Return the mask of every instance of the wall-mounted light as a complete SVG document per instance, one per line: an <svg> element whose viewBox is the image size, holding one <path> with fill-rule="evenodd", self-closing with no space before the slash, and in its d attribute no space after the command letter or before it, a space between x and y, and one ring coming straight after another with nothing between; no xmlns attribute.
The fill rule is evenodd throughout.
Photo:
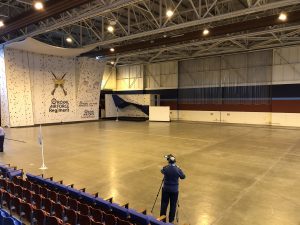
<svg viewBox="0 0 300 225"><path fill-rule="evenodd" d="M115 32L114 31L114 27L111 25L110 24L107 28L107 31L111 33Z"/></svg>
<svg viewBox="0 0 300 225"><path fill-rule="evenodd" d="M40 10L44 9L44 5L42 1L34 1L33 5L36 10Z"/></svg>
<svg viewBox="0 0 300 225"><path fill-rule="evenodd" d="M4 27L4 21L0 20L0 28L3 27Z"/></svg>
<svg viewBox="0 0 300 225"><path fill-rule="evenodd" d="M203 32L204 37L205 36L209 34L211 32L207 29L204 29Z"/></svg>
<svg viewBox="0 0 300 225"><path fill-rule="evenodd" d="M66 40L68 43L72 43L73 41L71 37L67 37Z"/></svg>
<svg viewBox="0 0 300 225"><path fill-rule="evenodd" d="M281 12L278 18L280 21L286 21L287 19L287 14L283 12Z"/></svg>
<svg viewBox="0 0 300 225"><path fill-rule="evenodd" d="M114 48L110 48L110 52L114 52L116 50Z"/></svg>
<svg viewBox="0 0 300 225"><path fill-rule="evenodd" d="M169 10L166 11L166 16L169 18L173 16L174 12L173 11L169 9Z"/></svg>

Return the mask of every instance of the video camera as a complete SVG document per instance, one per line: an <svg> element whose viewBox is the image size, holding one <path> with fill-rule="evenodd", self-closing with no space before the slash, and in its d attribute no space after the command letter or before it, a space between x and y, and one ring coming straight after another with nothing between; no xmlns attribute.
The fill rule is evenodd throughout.
<svg viewBox="0 0 300 225"><path fill-rule="evenodd" d="M167 160L170 164L171 162L171 164L176 162L176 159L174 155L170 154L164 156Z"/></svg>

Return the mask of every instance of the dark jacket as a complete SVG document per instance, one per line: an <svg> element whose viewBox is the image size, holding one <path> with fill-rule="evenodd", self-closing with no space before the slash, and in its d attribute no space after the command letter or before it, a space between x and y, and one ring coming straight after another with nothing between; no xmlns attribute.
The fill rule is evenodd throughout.
<svg viewBox="0 0 300 225"><path fill-rule="evenodd" d="M163 173L164 175L164 179L163 190L169 192L178 192L179 178L181 179L185 179L185 175L181 169L176 165L174 164L170 164L166 166L161 170L162 175Z"/></svg>

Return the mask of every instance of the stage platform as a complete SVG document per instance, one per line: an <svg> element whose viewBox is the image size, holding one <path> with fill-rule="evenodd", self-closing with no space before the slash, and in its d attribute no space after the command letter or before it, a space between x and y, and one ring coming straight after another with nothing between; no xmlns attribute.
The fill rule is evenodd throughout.
<svg viewBox="0 0 300 225"><path fill-rule="evenodd" d="M44 173L46 177L53 176L56 181L63 180L67 184L74 183L77 188L87 187L87 192L93 193L97 192L104 198L113 196L115 202L122 204L129 202L131 207L138 209L146 208L150 211L162 179L161 169L165 164L164 154L172 153L177 156L178 164L184 171L187 177L184 181L180 182L180 198L179 224L210 225L300 225L300 129L291 129L221 124L207 124L176 122L167 123L145 122L109 121L105 121L57 125L43 127L46 164L49 169ZM38 127L6 129L5 152L0 154L0 161L15 165L33 174L41 174L41 152L38 143ZM159 215L160 197L154 211L155 216Z"/></svg>

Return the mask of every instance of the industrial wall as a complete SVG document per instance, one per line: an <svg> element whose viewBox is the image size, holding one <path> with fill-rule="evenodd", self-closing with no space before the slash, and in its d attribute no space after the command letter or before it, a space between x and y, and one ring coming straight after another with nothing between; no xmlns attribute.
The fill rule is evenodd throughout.
<svg viewBox="0 0 300 225"><path fill-rule="evenodd" d="M300 46L294 46L267 50L202 58L180 61L174 61L141 65L118 67L116 76L117 84L117 93L140 93L161 94L161 105L166 105L171 107L173 119L197 121L260 124L290 126L300 126Z"/></svg>

